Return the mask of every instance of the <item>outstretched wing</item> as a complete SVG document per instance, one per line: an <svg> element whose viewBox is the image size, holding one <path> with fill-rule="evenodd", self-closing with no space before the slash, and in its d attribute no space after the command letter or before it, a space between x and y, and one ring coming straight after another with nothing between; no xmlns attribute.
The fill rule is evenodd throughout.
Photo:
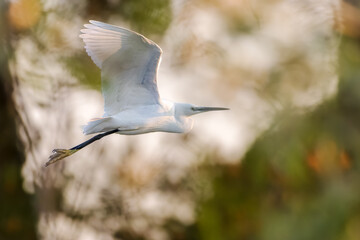
<svg viewBox="0 0 360 240"><path fill-rule="evenodd" d="M90 24L85 24L85 29L80 30L83 34L80 35L84 42L86 51L98 67L101 68L102 82L102 91L105 104L104 108L105 112L105 116L111 116L125 109L141 105L146 105L159 104L159 95L157 85L157 71L160 61L162 52L159 46L150 40L139 34L123 28L101 22L90 20Z"/></svg>

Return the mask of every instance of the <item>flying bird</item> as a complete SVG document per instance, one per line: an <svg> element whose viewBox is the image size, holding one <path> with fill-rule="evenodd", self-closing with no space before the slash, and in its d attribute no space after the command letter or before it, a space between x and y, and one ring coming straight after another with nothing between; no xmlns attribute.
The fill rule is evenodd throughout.
<svg viewBox="0 0 360 240"><path fill-rule="evenodd" d="M157 75L162 53L161 48L155 43L142 35L127 29L97 21L89 20L90 24L85 24L80 36L84 41L86 51L96 65L101 69L102 89L104 100L104 117L94 119L89 122L83 128L84 135L99 133L86 141L70 149L54 149L45 166L49 165L73 154L88 145L101 138L114 133L126 135L132 135L157 132L183 133L192 130L193 122L190 116L208 111L227 110L229 108L215 107L202 107L191 104L171 102L160 98L157 85Z"/></svg>

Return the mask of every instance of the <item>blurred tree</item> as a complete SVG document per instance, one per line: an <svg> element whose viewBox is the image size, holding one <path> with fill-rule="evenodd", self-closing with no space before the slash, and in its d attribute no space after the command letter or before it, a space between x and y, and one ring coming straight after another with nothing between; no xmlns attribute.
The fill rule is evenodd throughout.
<svg viewBox="0 0 360 240"><path fill-rule="evenodd" d="M32 197L25 193L22 186L21 168L25 160L24 151L24 147L18 135L18 123L16 120L18 117L16 113L15 105L12 94L13 92L14 79L10 77L7 61L10 49L7 39L7 26L4 13L5 7L5 2L0 2L0 35L2 36L0 44L0 118L0 154L1 158L0 163L0 191L1 195L0 214L0 239L36 239L36 219L33 205L32 204Z"/></svg>
<svg viewBox="0 0 360 240"><path fill-rule="evenodd" d="M0 239L35 239L35 225L38 223L40 237L75 239L84 232L92 230L115 239L158 239L148 234L153 229L163 231L169 239L204 239L209 240L226 239L332 239L351 240L358 239L360 226L360 196L358 192L360 179L358 143L360 139L359 110L360 47L357 39L344 38L340 48L340 68L341 78L338 96L314 110L303 115L284 110L270 130L257 140L245 156L241 164L225 165L207 148L200 148L201 156L208 153L211 163L198 167L177 185L160 188L161 192L171 193L179 199L183 193L180 188L185 187L188 192L194 191L198 201L198 215L191 226L170 217L163 220L131 210L139 205L138 196L142 197L140 190L129 200L135 204L129 207L120 197L126 196L125 181L126 173L131 173L130 168L120 164L119 178L111 183L104 181L103 186L92 184L99 164L89 171L76 172L76 179L68 169L60 174L56 167L51 170L55 179L61 175L67 177L66 181L52 181L49 176L46 181L51 187L39 186L36 190L38 215L46 217L37 222L32 211L31 198L22 191L20 170L24 159L23 146L18 139L17 117L12 95L14 83L9 74L7 59L10 49L6 42L1 43L0 56L0 122L2 127L0 141L0 190L4 195L0 209ZM133 29L147 35L163 35L172 19L171 0L110 0L88 0L84 19L92 18L105 21L104 16L118 18L129 22ZM65 66L82 83L100 90L99 71L83 51L82 55L64 55ZM64 19L63 12L56 12L57 7L43 15L38 0L31 0L36 11L29 11L22 4L13 9L11 23L18 23L18 31L31 27L40 19ZM235 30L249 35L258 22L257 16L248 19L228 18L236 24ZM225 1L237 16L238 12L233 0L217 1L220 7ZM7 21L0 21L0 36L7 36L5 29ZM28 35L35 39L41 39L43 32L35 30ZM352 32L351 36L358 36L356 24L343 32ZM32 16L32 21L21 21L22 11ZM101 202L91 206L91 199L101 195ZM193 190L198 181L212 186L200 186L198 190ZM239 78L237 67L232 70L226 68L226 72L235 72L234 77ZM82 206L82 201L90 198L90 207ZM52 25L47 22L46 27L63 27L61 23ZM69 229L74 231L67 236L62 229ZM54 77L45 74L54 86ZM209 193L202 195L203 188L209 188ZM123 154L122 159L136 160ZM348 22L352 22L354 15L349 14ZM261 5L272 5L274 1L266 2ZM279 76L274 74L274 81L278 82ZM141 227L135 227L138 219ZM55 92L60 89L48 87ZM107 169L106 174L111 175L111 170ZM46 216L50 211L53 218ZM299 65L299 72L305 69ZM54 0L54 4L64 4ZM306 73L298 78L306 78ZM35 129L41 133L45 129ZM159 213L167 210L160 208ZM245 6L243 11L249 12ZM270 88L265 87L268 94ZM261 52L261 57L267 55ZM54 182L59 185L53 187Z"/></svg>
<svg viewBox="0 0 360 240"><path fill-rule="evenodd" d="M171 0L149 0L145 1L139 0L106 1L99 0L88 0L88 5L87 14L92 16L96 15L98 16L111 15L115 14L120 16L131 24L133 30L139 32L148 36L150 34L162 35L166 30L170 24L172 19L171 4Z"/></svg>
<svg viewBox="0 0 360 240"><path fill-rule="evenodd" d="M170 0L150 0L146 1L138 0L126 0L121 2L119 5L119 11L122 16L133 24L134 28L138 31L144 34L163 34L171 23L171 13Z"/></svg>
<svg viewBox="0 0 360 240"><path fill-rule="evenodd" d="M213 197L200 204L200 213L198 217L196 227L199 239L215 240L219 239L234 240L259 239L263 240L280 239L293 240L316 239L342 239L355 240L359 237L360 201L359 187L360 179L360 150L358 146L360 139L360 94L360 43L359 39L344 37L340 46L339 57L340 82L338 95L333 99L321 105L315 110L304 115L288 111L279 116L270 130L257 140L245 156L240 165L220 165L217 169L213 169Z"/></svg>

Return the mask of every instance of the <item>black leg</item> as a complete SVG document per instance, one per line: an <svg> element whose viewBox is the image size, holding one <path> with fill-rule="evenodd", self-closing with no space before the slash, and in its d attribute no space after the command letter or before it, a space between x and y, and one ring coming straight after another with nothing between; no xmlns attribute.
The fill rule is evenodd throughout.
<svg viewBox="0 0 360 240"><path fill-rule="evenodd" d="M92 143L95 141L96 141L108 135L115 133L119 131L118 129L116 129L103 133L99 134L80 144L70 149L71 150L79 150Z"/></svg>
<svg viewBox="0 0 360 240"><path fill-rule="evenodd" d="M52 151L52 155L50 156L48 161L45 165L46 167L55 162L67 157L73 154L79 150L92 143L108 135L115 133L119 131L118 129L115 129L110 131L99 134L80 144L70 149L55 149Z"/></svg>

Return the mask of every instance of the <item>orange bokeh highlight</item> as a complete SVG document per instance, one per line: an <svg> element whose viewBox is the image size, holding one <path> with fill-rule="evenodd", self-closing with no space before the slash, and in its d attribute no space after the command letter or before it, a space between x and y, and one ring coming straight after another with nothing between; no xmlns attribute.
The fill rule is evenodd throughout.
<svg viewBox="0 0 360 240"><path fill-rule="evenodd" d="M8 12L8 18L10 23L15 29L20 30L25 30L30 28L35 25L38 21L40 17L41 13L41 5L39 1L40 0L19 0L17 1L11 1L10 4Z"/></svg>
<svg viewBox="0 0 360 240"><path fill-rule="evenodd" d="M315 148L315 149L308 154L306 161L309 167L316 172L322 175L332 175L338 173L338 172L347 170L351 168L351 160L349 156L346 151L338 146L335 141L329 140L320 141Z"/></svg>

